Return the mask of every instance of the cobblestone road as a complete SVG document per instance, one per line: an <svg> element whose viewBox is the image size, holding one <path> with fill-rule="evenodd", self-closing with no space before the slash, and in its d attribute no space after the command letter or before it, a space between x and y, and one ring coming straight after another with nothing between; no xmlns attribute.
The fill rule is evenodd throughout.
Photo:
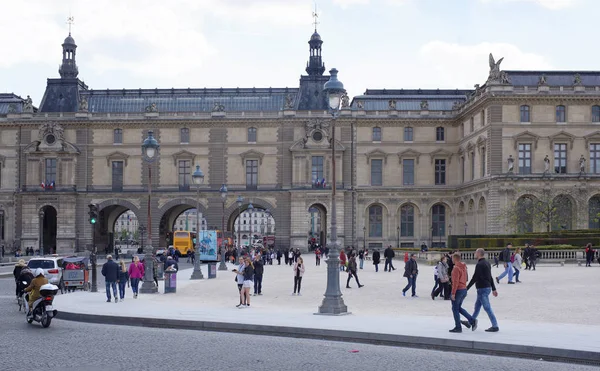
<svg viewBox="0 0 600 371"><path fill-rule="evenodd" d="M14 288L12 279L0 279L0 327L2 331L0 338L0 370L21 370L31 367L45 371L148 370L291 370L295 371L328 370L443 370L447 371L472 370L518 370L573 371L598 370L598 368L517 359L369 345L249 335L116 326L107 326L63 321L56 319L48 329L43 329L39 324L29 325L18 311L13 295ZM104 303L100 305L120 305Z"/></svg>

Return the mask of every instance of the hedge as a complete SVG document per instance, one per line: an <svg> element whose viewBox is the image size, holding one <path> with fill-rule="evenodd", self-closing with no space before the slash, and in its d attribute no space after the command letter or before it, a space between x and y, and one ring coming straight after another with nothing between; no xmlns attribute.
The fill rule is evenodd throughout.
<svg viewBox="0 0 600 371"><path fill-rule="evenodd" d="M563 244L559 244L557 245L553 245L535 246L539 250L583 250L583 247L579 246L575 246ZM406 252L404 251L413 252L420 252L420 249L414 248L394 248L395 251L399 251ZM457 249L446 249L448 248L439 249L431 249L427 252L447 252L449 253L454 251ZM473 252L478 248L461 248L460 251L463 252ZM495 247L487 248L483 247L487 250L494 251L500 251L504 247ZM524 245L513 245L513 248L520 247L524 250Z"/></svg>
<svg viewBox="0 0 600 371"><path fill-rule="evenodd" d="M511 243L515 246L523 246L527 243L532 244L539 248L546 248L546 246L563 245L568 245L573 246L576 248L583 248L587 243L591 243L596 246L600 244L600 237L593 237L556 238L532 238L528 237L512 238L497 238L491 237L485 238L457 239L457 244L453 245L460 249L471 248L471 249L482 248L500 248L505 246L509 243Z"/></svg>

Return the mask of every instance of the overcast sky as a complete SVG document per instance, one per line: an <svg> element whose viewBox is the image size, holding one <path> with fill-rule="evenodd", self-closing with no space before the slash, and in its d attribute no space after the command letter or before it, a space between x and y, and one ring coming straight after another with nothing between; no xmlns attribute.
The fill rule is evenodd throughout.
<svg viewBox="0 0 600 371"><path fill-rule="evenodd" d="M313 31L313 0L0 0L2 7L0 14L0 92L13 92L22 96L31 95L36 106L41 102L47 77L58 77L62 42L69 32L66 20L70 12L75 18L72 34L78 46L77 57L80 78L92 89L219 87L296 87L308 59L308 40ZM600 48L594 46L597 39L597 15L600 11L599 0L319 0L317 4L320 15L318 29L323 39L323 58L328 70L335 66L350 95L359 95L369 88L472 88L475 83L484 83L488 73L488 53L492 52L497 59L504 56L503 69L522 69L600 70Z"/></svg>

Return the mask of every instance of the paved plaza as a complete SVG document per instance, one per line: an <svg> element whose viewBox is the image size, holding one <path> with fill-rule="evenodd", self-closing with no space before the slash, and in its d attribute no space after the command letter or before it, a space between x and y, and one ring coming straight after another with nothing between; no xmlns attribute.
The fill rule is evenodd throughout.
<svg viewBox="0 0 600 371"><path fill-rule="evenodd" d="M366 286L359 290L354 282L350 283L352 289L342 288L343 297L352 315L332 318L314 315L325 291L326 264L316 267L312 255L307 255L307 266L303 281L302 296L292 296L293 275L291 266L275 265L265 267L262 296L252 296L250 309L235 309L238 299L234 273L219 271L217 279L190 282L191 268L179 272L177 294L142 295L135 301L129 293L124 302L106 304L104 291L94 294L84 292L58 296L55 303L63 312L132 317L173 319L305 328L410 336L448 340L460 340L509 345L523 348L528 346L596 352L600 355L600 345L591 339L597 337L600 327L590 323L590 308L597 308L600 302L591 284L600 273L600 266L588 268L571 265L564 266L540 264L535 272L524 271L521 276L522 284L509 285L503 282L498 286L499 297L490 299L499 322L500 332L494 335L482 331L491 325L484 311L480 315L480 328L476 332L466 331L461 334L447 333L453 326L449 301L431 299L430 294L433 283L433 267L421 264L417 287L418 298L403 297L400 292L406 281L402 276L403 262L395 261L396 271L375 273L371 262L365 262L365 269L359 271L360 282ZM464 306L471 313L476 294L472 287ZM341 286L345 287L346 273L340 273ZM496 267L492 269L495 276L502 271ZM469 273L473 274L474 266L469 265ZM208 273L204 267L205 278Z"/></svg>

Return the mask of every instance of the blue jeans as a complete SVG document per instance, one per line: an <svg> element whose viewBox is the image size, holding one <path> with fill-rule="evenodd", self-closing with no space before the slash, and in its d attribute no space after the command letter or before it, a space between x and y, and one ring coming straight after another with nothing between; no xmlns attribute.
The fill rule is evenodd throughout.
<svg viewBox="0 0 600 371"><path fill-rule="evenodd" d="M478 317L481 307L483 307L489 318L493 327L498 327L497 321L490 304L489 300L489 296L491 292L491 287L486 288L477 289L477 298L475 303L474 310L472 317L474 320Z"/></svg>
<svg viewBox="0 0 600 371"><path fill-rule="evenodd" d="M498 275L498 280L500 280L504 278L504 277L508 275L508 281L511 282L512 282L513 274L513 269L511 261L504 264L506 264L505 270L499 277Z"/></svg>
<svg viewBox="0 0 600 371"><path fill-rule="evenodd" d="M359 268L362 269L363 269L364 261L364 259L359 259L360 264Z"/></svg>
<svg viewBox="0 0 600 371"><path fill-rule="evenodd" d="M514 279L515 277L516 281L519 281L519 277L520 271L519 269L514 269Z"/></svg>
<svg viewBox="0 0 600 371"><path fill-rule="evenodd" d="M376 272L378 272L378 264L374 264L375 266Z"/></svg>
<svg viewBox="0 0 600 371"><path fill-rule="evenodd" d="M110 288L112 287L114 297L117 298L117 287L116 282L112 282L106 281L105 283L106 291L106 295L108 300L112 299L111 298Z"/></svg>
<svg viewBox="0 0 600 371"><path fill-rule="evenodd" d="M432 296L433 294L437 288L438 288L439 284L438 276L436 275L434 275L434 286L432 290Z"/></svg>
<svg viewBox="0 0 600 371"><path fill-rule="evenodd" d="M467 295L467 289L461 289L456 291L455 296L455 300L452 301L452 312L454 317L455 325L455 329L461 329L460 315L462 314L472 325L475 319L463 308L462 309L462 304Z"/></svg>
<svg viewBox="0 0 600 371"><path fill-rule="evenodd" d="M140 279L138 278L130 278L130 282L133 293L134 294L138 294L138 288Z"/></svg>
<svg viewBox="0 0 600 371"><path fill-rule="evenodd" d="M125 288L127 281L125 281L121 280L120 282L119 280L119 289L120 299L124 299L125 295Z"/></svg>
<svg viewBox="0 0 600 371"><path fill-rule="evenodd" d="M417 275L413 275L412 277L406 277L408 281L408 282L407 286L401 291L405 292L412 288L412 296L416 296L416 281Z"/></svg>

